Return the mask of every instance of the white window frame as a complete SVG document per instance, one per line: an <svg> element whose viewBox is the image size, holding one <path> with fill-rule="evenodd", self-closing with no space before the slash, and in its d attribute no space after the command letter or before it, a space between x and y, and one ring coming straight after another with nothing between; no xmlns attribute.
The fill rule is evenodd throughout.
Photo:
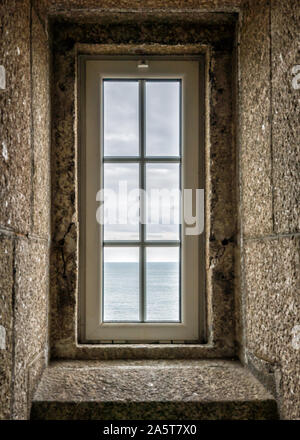
<svg viewBox="0 0 300 440"><path fill-rule="evenodd" d="M102 59L83 56L80 61L80 101L81 105L80 130L80 198L80 242L79 257L80 261L81 331L82 339L86 342L94 343L123 341L131 343L168 341L177 342L201 340L203 326L204 262L203 235L185 235L186 224L182 223L181 268L181 322L129 323L102 322L102 296L101 292L102 278L101 226L96 222L96 212L99 205L95 196L101 187L100 165L102 161L101 154L101 138L102 80L107 78L164 79L180 79L182 94L182 159L181 176L182 188L197 190L203 182L203 156L200 144L201 115L200 106L200 85L203 86L200 76L204 69L199 60L158 59L147 57L149 64L147 70L138 68L138 59Z"/></svg>

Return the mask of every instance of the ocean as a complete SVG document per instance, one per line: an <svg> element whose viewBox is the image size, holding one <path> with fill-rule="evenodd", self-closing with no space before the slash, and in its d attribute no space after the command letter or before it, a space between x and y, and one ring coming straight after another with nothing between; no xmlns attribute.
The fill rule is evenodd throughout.
<svg viewBox="0 0 300 440"><path fill-rule="evenodd" d="M104 264L104 321L139 321L139 264L130 262L108 262ZM146 266L146 321L179 321L179 267L178 263L170 262L148 262Z"/></svg>

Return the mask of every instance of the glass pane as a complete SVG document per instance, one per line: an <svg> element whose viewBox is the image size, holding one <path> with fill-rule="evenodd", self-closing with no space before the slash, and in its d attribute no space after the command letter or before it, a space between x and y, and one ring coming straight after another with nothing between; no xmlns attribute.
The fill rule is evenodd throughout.
<svg viewBox="0 0 300 440"><path fill-rule="evenodd" d="M104 99L104 156L137 156L139 153L139 117L138 112L139 104L139 86L137 81L103 81Z"/></svg>
<svg viewBox="0 0 300 440"><path fill-rule="evenodd" d="M180 273L180 266L179 262L180 256L179 247L146 247L146 321L180 321L180 291L179 287Z"/></svg>
<svg viewBox="0 0 300 440"><path fill-rule="evenodd" d="M135 163L105 163L104 166L104 211L105 215L104 234L104 240L139 240L139 201L138 197L139 179L139 165ZM133 193L130 191L137 190Z"/></svg>
<svg viewBox="0 0 300 440"><path fill-rule="evenodd" d="M139 321L139 248L135 247L104 247L104 281L103 285L104 295L104 321Z"/></svg>
<svg viewBox="0 0 300 440"><path fill-rule="evenodd" d="M146 81L146 156L179 156L180 150L180 81Z"/></svg>
<svg viewBox="0 0 300 440"><path fill-rule="evenodd" d="M171 163L159 163L155 164L146 164L146 188L147 192L146 205L146 217L147 221L146 228L146 240L179 240L180 206L180 196L179 192L180 186L180 165Z"/></svg>

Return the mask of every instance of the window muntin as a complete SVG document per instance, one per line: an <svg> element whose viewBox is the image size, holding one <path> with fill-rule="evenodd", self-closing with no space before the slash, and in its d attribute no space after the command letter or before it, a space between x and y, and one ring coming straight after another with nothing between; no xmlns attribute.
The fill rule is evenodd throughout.
<svg viewBox="0 0 300 440"><path fill-rule="evenodd" d="M147 301L147 290L144 299L144 322L105 322L103 296L104 270L102 246L103 230L95 220L95 212L100 205L95 196L102 184L101 166L101 139L104 134L103 120L100 111L103 105L103 96L102 85L104 79L139 82L141 80L180 81L182 92L181 103L182 134L180 133L183 155L181 156L173 149L167 159L170 164L180 164L180 183L182 188L199 189L199 174L202 170L199 166L199 65L199 61L151 60L146 73L137 69L137 60L103 60L86 57L84 61L85 71L85 81L83 89L84 122L83 126L85 147L83 167L84 181L84 189L81 196L81 259L84 265L81 271L85 295L84 312L85 328L84 341L91 342L127 341L132 342L145 341L153 342L160 341L199 340L200 315L199 304L200 288L203 284L203 279L199 280L199 237L185 232L188 228L181 219L181 240L174 240L175 234L163 243L153 237L149 241L150 248L171 246L180 250L181 265L178 269L182 295L174 310L171 323L163 316L164 322L155 321L154 301L148 300L149 311L146 310ZM165 157L149 152L143 156L149 166L166 162ZM105 242L104 249L127 246L128 241L119 239ZM130 156L122 157L122 162L139 163L140 159L136 152ZM118 153L104 158L107 163L120 162ZM146 258L148 241L145 239L144 262ZM130 241L130 246L136 246L136 238ZM174 315L181 314L181 319L175 321ZM148 234L158 233L149 229ZM142 277L147 278L146 270ZM146 175L142 179L146 182ZM139 283L143 282L140 276Z"/></svg>

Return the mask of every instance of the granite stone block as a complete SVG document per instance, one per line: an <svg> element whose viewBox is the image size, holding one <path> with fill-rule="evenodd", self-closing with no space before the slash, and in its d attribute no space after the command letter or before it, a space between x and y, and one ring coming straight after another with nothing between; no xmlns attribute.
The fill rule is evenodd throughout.
<svg viewBox="0 0 300 440"><path fill-rule="evenodd" d="M0 349L0 381L1 385L0 390L0 419L9 419L11 410L11 401L12 397L11 392L11 387L13 360L13 294L14 287L13 270L13 259L14 245L13 240L11 237L0 234L0 324L4 330L3 343Z"/></svg>
<svg viewBox="0 0 300 440"><path fill-rule="evenodd" d="M15 306L15 345L14 382L14 402L13 417L22 419L27 417L28 411L28 367L37 356L44 351L47 345L48 333L48 243L37 240L18 239L16 243Z"/></svg>
<svg viewBox="0 0 300 440"><path fill-rule="evenodd" d="M31 225L31 102L30 71L30 15L29 0L12 1L4 0L0 6L0 22L1 34L0 59L6 70L6 90L0 93L0 194L1 201L0 208L0 226L24 233L29 233Z"/></svg>
<svg viewBox="0 0 300 440"><path fill-rule="evenodd" d="M274 174L273 178L274 190L274 226L276 234L300 232L300 189L299 178L300 174L299 109L299 99L300 93L299 89L294 89L292 82L295 76L292 72L293 67L300 64L299 37L300 16L299 3L295 0L283 1L275 0L272 4L271 12L272 58L272 120L273 162Z"/></svg>
<svg viewBox="0 0 300 440"><path fill-rule="evenodd" d="M32 82L33 94L32 98L33 114L33 147L34 151L33 164L33 231L37 236L48 238L50 225L50 126L50 112L49 65L48 42L42 24L33 9L32 16Z"/></svg>
<svg viewBox="0 0 300 440"><path fill-rule="evenodd" d="M243 233L247 236L260 236L271 233L273 229L272 214L272 168L271 145L271 127L270 114L271 108L270 93L270 35L268 2L257 0L245 2L243 11L240 35L240 104L240 159L241 177L242 211Z"/></svg>

